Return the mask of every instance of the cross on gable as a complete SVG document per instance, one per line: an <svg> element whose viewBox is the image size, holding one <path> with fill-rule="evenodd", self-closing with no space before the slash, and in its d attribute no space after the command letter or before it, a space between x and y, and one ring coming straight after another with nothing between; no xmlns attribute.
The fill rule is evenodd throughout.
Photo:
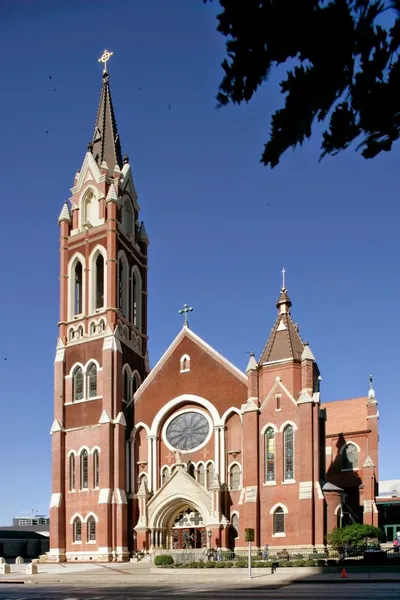
<svg viewBox="0 0 400 600"><path fill-rule="evenodd" d="M210 455L211 457L211 452L206 448L205 448L202 453L202 458L207 459Z"/></svg>
<svg viewBox="0 0 400 600"><path fill-rule="evenodd" d="M188 313L194 310L193 309L193 308L188 306L187 304L184 304L182 309L178 310L179 314L184 314L184 327L189 327L188 318Z"/></svg>
<svg viewBox="0 0 400 600"><path fill-rule="evenodd" d="M168 464L170 464L174 461L175 457L175 455L171 452L169 452L166 456L165 454L165 458Z"/></svg>

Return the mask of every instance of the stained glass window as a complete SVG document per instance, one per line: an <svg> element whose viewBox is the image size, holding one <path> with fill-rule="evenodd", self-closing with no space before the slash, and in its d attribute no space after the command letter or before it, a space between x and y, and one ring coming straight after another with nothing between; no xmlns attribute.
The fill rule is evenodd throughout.
<svg viewBox="0 0 400 600"><path fill-rule="evenodd" d="M195 511L191 508L187 508L178 514L174 521L173 528L186 528L204 526L204 522L202 517L199 512Z"/></svg>
<svg viewBox="0 0 400 600"><path fill-rule="evenodd" d="M275 433L274 428L270 427L266 429L265 438L265 453L266 475L266 482L271 482L275 481Z"/></svg>
<svg viewBox="0 0 400 600"><path fill-rule="evenodd" d="M169 424L166 431L166 437L169 443L173 448L190 451L199 446L203 443L209 434L210 426L208 421L204 414L196 412L186 412L174 418Z"/></svg>
<svg viewBox="0 0 400 600"><path fill-rule="evenodd" d="M78 261L75 267L74 278L74 314L77 315L82 313L82 286L83 282L82 277L82 264Z"/></svg>
<svg viewBox="0 0 400 600"><path fill-rule="evenodd" d="M127 402L131 401L130 400L130 379L129 374L127 369L125 369L124 374L124 400Z"/></svg>
<svg viewBox="0 0 400 600"><path fill-rule="evenodd" d="M102 308L104 305L104 259L102 255L103 254L99 254L96 260L96 309Z"/></svg>
<svg viewBox="0 0 400 600"><path fill-rule="evenodd" d="M284 431L284 480L294 480L294 431L292 426L288 425Z"/></svg>
<svg viewBox="0 0 400 600"><path fill-rule="evenodd" d="M93 454L93 487L95 488L99 488L99 466L100 468L99 461L99 451L96 449Z"/></svg>
<svg viewBox="0 0 400 600"><path fill-rule="evenodd" d="M240 469L239 465L233 465L230 470L230 489L232 490L236 490L240 488Z"/></svg>
<svg viewBox="0 0 400 600"><path fill-rule="evenodd" d="M81 367L78 367L75 371L73 377L73 401L75 401L82 400L84 396L84 383L83 372Z"/></svg>
<svg viewBox="0 0 400 600"><path fill-rule="evenodd" d="M79 517L76 517L73 523L73 536L74 542L78 542L82 541L82 525L81 521Z"/></svg>
<svg viewBox="0 0 400 600"><path fill-rule="evenodd" d="M81 480L81 489L87 489L88 487L88 453L86 449L85 449L81 452L80 459L80 468L81 474L80 472Z"/></svg>
<svg viewBox="0 0 400 600"><path fill-rule="evenodd" d="M90 516L87 522L87 540L90 541L96 541L96 522L94 517Z"/></svg>
<svg viewBox="0 0 400 600"><path fill-rule="evenodd" d="M280 533L284 533L285 531L285 517L284 513L283 508L279 507L274 511L273 518L273 528L274 534Z"/></svg>
<svg viewBox="0 0 400 600"><path fill-rule="evenodd" d="M345 447L342 453L343 461L343 469L352 469L357 468L358 462L358 452L356 447L353 443L348 443Z"/></svg>
<svg viewBox="0 0 400 600"><path fill-rule="evenodd" d="M87 376L88 378L88 383L89 397L92 398L97 396L97 368L95 364L94 363L89 367Z"/></svg>
<svg viewBox="0 0 400 600"><path fill-rule="evenodd" d="M69 458L69 487L70 491L76 490L75 489L75 455L71 454Z"/></svg>

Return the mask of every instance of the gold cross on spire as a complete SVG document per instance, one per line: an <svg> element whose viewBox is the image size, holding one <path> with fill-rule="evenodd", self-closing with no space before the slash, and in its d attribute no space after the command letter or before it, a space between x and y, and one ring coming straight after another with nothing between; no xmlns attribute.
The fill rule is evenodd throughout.
<svg viewBox="0 0 400 600"><path fill-rule="evenodd" d="M102 62L104 65L104 73L107 73L107 63L108 61L114 53L111 51L105 50L100 58L99 60L98 58L98 62Z"/></svg>

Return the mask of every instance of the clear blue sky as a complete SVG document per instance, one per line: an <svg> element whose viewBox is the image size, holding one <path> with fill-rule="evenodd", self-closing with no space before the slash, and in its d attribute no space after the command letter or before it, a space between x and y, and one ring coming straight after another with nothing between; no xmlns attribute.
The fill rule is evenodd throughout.
<svg viewBox="0 0 400 600"><path fill-rule="evenodd" d="M323 377L322 396L325 401L367 394L369 373L373 374L380 411L380 478L400 477L394 441L398 439L398 409L399 267L399 146L391 153L368 162L351 151L319 163L319 136L294 153L289 152L274 172L258 164L273 108L281 101L276 83L264 88L249 106L216 110L215 96L222 72L220 64L224 54L224 39L216 30L217 5L204 6L201 0L127 0L120 2L71 0L67 2L4 0L1 4L0 37L1 108L0 113L1 214L0 375L0 524L7 524L14 514L35 509L47 514L50 495L50 430L53 414L53 370L58 318L58 216L92 136L101 83L101 66L96 62L105 47L115 51L110 66L112 92L123 149L130 157L142 212L150 237L149 304L150 359L153 366L178 332L182 321L177 311L185 301L195 307L191 320L192 329L239 367L245 369L249 349L259 354L275 319L282 265L287 268L287 284L293 304L292 314L316 356Z"/></svg>

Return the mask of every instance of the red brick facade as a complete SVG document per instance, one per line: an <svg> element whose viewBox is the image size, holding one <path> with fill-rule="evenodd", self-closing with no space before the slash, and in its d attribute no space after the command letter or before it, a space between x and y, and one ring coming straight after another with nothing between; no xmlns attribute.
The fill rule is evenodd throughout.
<svg viewBox="0 0 400 600"><path fill-rule="evenodd" d="M70 207L65 204L60 215L60 323L55 365L54 423L52 427L53 491L51 502L51 547L48 560L125 561L133 551L196 546L245 547L245 528L255 528L257 547L268 543L271 548L323 547L326 533L343 520L359 519L376 525L377 514L375 502L378 458L378 412L372 387L367 397L321 404L319 370L308 344L303 342L290 315L291 300L283 287L278 302L278 317L258 363L253 355L244 374L185 326L155 367L150 372L147 356L147 235L143 223L139 224L139 208L128 157L122 159L108 82L105 72L94 137L80 172L76 173Z"/></svg>

